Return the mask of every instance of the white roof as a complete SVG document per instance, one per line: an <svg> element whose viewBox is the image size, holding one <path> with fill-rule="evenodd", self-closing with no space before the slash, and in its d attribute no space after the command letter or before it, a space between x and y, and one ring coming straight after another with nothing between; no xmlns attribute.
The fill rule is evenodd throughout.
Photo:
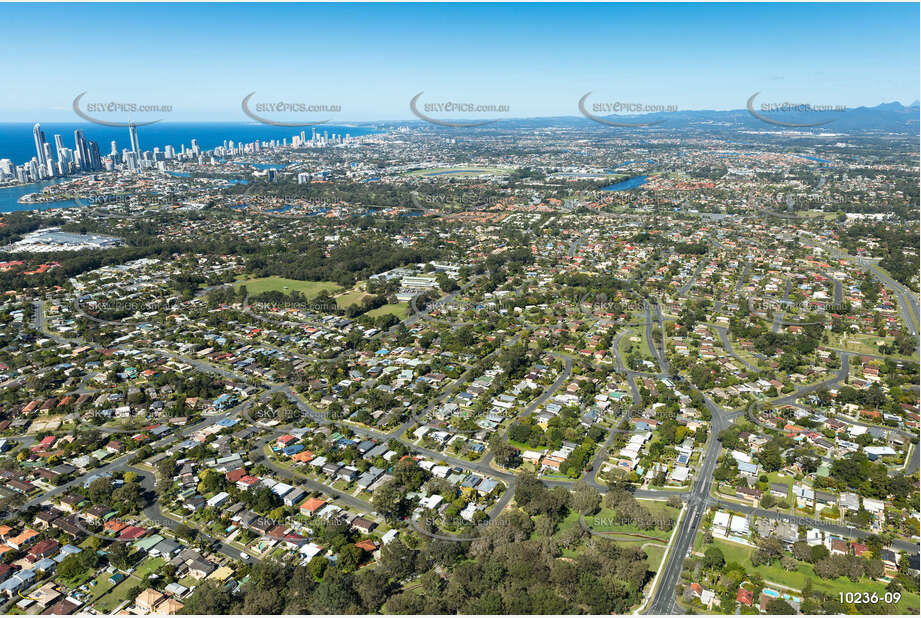
<svg viewBox="0 0 921 618"><path fill-rule="evenodd" d="M749 527L747 518L743 516L739 515L733 515L730 524L730 528L733 533L747 534L749 531Z"/></svg>
<svg viewBox="0 0 921 618"><path fill-rule="evenodd" d="M734 449L731 453L732 457L737 461L741 461L747 463L751 463L752 459L750 455Z"/></svg>
<svg viewBox="0 0 921 618"><path fill-rule="evenodd" d="M443 499L441 495L435 494L421 501L421 505L426 508L430 509L434 509L441 503Z"/></svg>
<svg viewBox="0 0 921 618"><path fill-rule="evenodd" d="M681 482L687 480L689 473L689 469L685 466L676 466L671 473L671 478L676 481Z"/></svg>
<svg viewBox="0 0 921 618"><path fill-rule="evenodd" d="M207 501L208 506L212 506L219 505L229 497L229 494L226 492L220 492Z"/></svg>
<svg viewBox="0 0 921 618"><path fill-rule="evenodd" d="M307 558L312 558L317 555L323 551L322 547L316 544L311 542L304 545L299 549L299 553L303 555Z"/></svg>

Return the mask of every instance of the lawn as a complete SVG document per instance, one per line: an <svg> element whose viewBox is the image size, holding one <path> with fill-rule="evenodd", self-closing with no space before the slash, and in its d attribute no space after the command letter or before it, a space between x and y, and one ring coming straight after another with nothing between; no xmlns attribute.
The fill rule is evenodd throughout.
<svg viewBox="0 0 921 618"><path fill-rule="evenodd" d="M703 553L703 545L704 533L699 530L695 537L692 548L694 553Z"/></svg>
<svg viewBox="0 0 921 618"><path fill-rule="evenodd" d="M240 280L234 284L236 290L245 285L249 294L253 296L272 291L278 291L288 294L294 291L298 291L308 299L314 299L322 290L326 290L330 295L342 290L342 286L334 282L324 281L302 281L274 276L266 277Z"/></svg>
<svg viewBox="0 0 921 618"><path fill-rule="evenodd" d="M399 319L404 319L409 312L408 303L404 302L392 304L387 304L367 312L365 315L373 318L385 314L392 314Z"/></svg>
<svg viewBox="0 0 921 618"><path fill-rule="evenodd" d="M629 351L631 347L630 339L637 336L637 331L631 328L626 335L625 335L620 339L618 349L618 354L625 362L626 356Z"/></svg>
<svg viewBox="0 0 921 618"><path fill-rule="evenodd" d="M845 340L844 336L839 334L830 334L829 343L829 347L836 348L859 353L872 354L880 354L879 348L876 342L883 342L888 345L894 341L894 337L887 336L883 337L873 334L849 334ZM917 351L909 356L898 354L890 354L896 358L910 358L916 360L918 359Z"/></svg>
<svg viewBox="0 0 921 618"><path fill-rule="evenodd" d="M149 574L154 572L167 562L163 558L157 557L151 557L142 562L136 569L134 573L138 578L143 579Z"/></svg>
<svg viewBox="0 0 921 618"><path fill-rule="evenodd" d="M120 605L127 600L129 591L134 587L139 586L140 582L132 577L128 577L113 589L103 596L94 604L94 608L101 613L110 614Z"/></svg>
<svg viewBox="0 0 921 618"><path fill-rule="evenodd" d="M646 360L653 361L654 359L648 346L645 334L645 326L641 326L634 329L620 340L619 353L626 367L627 364L627 356L633 352L637 352L642 360ZM630 340L637 337L638 341L632 341ZM641 371L645 370L643 367L639 367Z"/></svg>
<svg viewBox="0 0 921 618"><path fill-rule="evenodd" d="M613 510L602 508L597 515L585 517L585 523L592 530L616 540L622 540L649 537L667 542L671 534L671 529L667 530L654 529L650 530L644 530L632 524L619 523ZM663 502L644 500L638 500L640 504L649 510L653 515L670 517L673 521L677 520L679 511L667 505Z"/></svg>
<svg viewBox="0 0 921 618"><path fill-rule="evenodd" d="M353 304L361 305L362 300L370 295L363 291L355 288L335 297L335 301L338 307L344 309Z"/></svg>
<svg viewBox="0 0 921 618"><path fill-rule="evenodd" d="M776 562L771 565L762 565L756 568L749 559L755 548L715 539L714 542L721 550L727 563L738 562L750 573L757 572L764 580L792 587L797 590L801 590L805 587L807 579L811 580L814 589L831 595L836 598L839 592L862 592L877 593L881 598L886 592L886 585L880 582L863 579L855 583L845 577L840 577L834 580L825 580L816 575L811 564L800 562L796 571L787 571ZM906 613L909 607L918 607L921 600L918 595L903 590L901 600L893 613Z"/></svg>
<svg viewBox="0 0 921 618"><path fill-rule="evenodd" d="M610 518L613 512L603 507L596 516L585 516L585 523L588 527L597 532L619 531L634 534L640 534L648 536L663 536L662 545L667 544L671 531L664 532L655 530L649 531L644 531L628 526L620 526L616 527L600 525L595 525L595 520L600 520L606 517ZM615 541L619 546L640 548L648 543L657 543L661 541L635 537L603 534L603 537ZM579 513L571 510L559 524L554 537L575 526L581 526ZM652 570L656 570L664 552L664 547L649 546L642 550L649 556L648 561ZM678 511L665 506L662 502L662 506L671 511L677 516ZM532 538L537 538L536 532L532 534Z"/></svg>
<svg viewBox="0 0 921 618"><path fill-rule="evenodd" d="M176 582L187 588L191 588L198 585L199 581L195 578L191 576L186 576L180 579Z"/></svg>
<svg viewBox="0 0 921 618"><path fill-rule="evenodd" d="M861 353L878 354L879 352L877 342L891 343L894 337L880 337L874 334L849 334L845 339L844 335L831 333L829 339L829 346L844 349Z"/></svg>
<svg viewBox="0 0 921 618"><path fill-rule="evenodd" d="M93 579L95 583L90 589L90 599L94 601L110 591L113 586L109 581L109 577L113 574L106 572L104 572Z"/></svg>
<svg viewBox="0 0 921 618"><path fill-rule="evenodd" d="M643 550L647 555L647 562L649 570L654 572L658 571L664 554L666 550L665 548L654 545L647 545Z"/></svg>
<svg viewBox="0 0 921 618"><path fill-rule="evenodd" d="M754 367L759 368L764 366L764 361L755 357L748 351L741 348L740 346L733 344L732 349L737 357L744 360ZM742 369L746 369L743 366Z"/></svg>

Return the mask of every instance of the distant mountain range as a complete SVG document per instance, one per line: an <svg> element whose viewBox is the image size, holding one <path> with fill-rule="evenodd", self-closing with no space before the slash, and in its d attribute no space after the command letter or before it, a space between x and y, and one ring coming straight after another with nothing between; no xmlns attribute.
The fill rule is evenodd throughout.
<svg viewBox="0 0 921 618"><path fill-rule="evenodd" d="M921 103L916 101L907 107L898 102L883 103L874 107L860 107L834 112L774 112L760 111L760 100L753 104L754 111L763 117L791 124L809 124L832 120L825 125L813 127L791 127L769 123L757 118L748 109L724 110L693 110L632 115L595 115L601 118L619 123L657 123L656 127L664 129L686 128L779 131L805 131L819 133L854 132L885 132L907 134L918 134L921 126ZM580 127L595 122L581 115L533 118L500 119L486 127L508 127L535 128L553 126ZM389 122L383 125L398 125L407 123ZM585 106L591 111L590 101Z"/></svg>

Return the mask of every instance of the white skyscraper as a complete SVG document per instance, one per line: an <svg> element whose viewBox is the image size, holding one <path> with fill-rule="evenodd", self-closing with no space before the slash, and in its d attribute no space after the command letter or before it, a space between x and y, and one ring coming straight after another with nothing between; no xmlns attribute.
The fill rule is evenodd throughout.
<svg viewBox="0 0 921 618"><path fill-rule="evenodd" d="M52 149L51 145L45 141L43 144L45 167L45 172L48 176L52 177L56 175L54 160Z"/></svg>
<svg viewBox="0 0 921 618"><path fill-rule="evenodd" d="M130 139L131 151L137 154L140 154L139 142L138 138L137 127L133 123L129 123L129 133Z"/></svg>
<svg viewBox="0 0 921 618"><path fill-rule="evenodd" d="M55 134L54 137L55 148L58 162L60 163L62 155L62 150L64 149L62 136L59 134Z"/></svg>
<svg viewBox="0 0 921 618"><path fill-rule="evenodd" d="M75 145L74 151L76 166L79 170L87 171L91 169L89 152L87 143L82 130L79 129L74 131Z"/></svg>
<svg viewBox="0 0 921 618"><path fill-rule="evenodd" d="M40 124L36 123L33 128L33 134L37 156L37 161L38 167L42 170L47 170L47 163L44 145L45 141L44 133L41 129Z"/></svg>

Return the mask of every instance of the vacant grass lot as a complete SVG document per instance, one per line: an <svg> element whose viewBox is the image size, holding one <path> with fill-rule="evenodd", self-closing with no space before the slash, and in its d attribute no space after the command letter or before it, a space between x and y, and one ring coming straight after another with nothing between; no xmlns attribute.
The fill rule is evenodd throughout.
<svg viewBox="0 0 921 618"><path fill-rule="evenodd" d="M618 522L614 512L607 508L602 508L596 515L584 517L585 525L594 532L600 533L606 538L627 544L641 545L652 540L667 542L673 530L644 530L632 524L623 524ZM638 502L655 516L669 516L673 522L677 520L679 510L668 506L665 502L646 500L638 500ZM581 526L578 513L571 512L560 524L560 530L573 526Z"/></svg>
<svg viewBox="0 0 921 618"><path fill-rule="evenodd" d="M362 300L366 297L370 295L363 291L357 289L353 289L335 297L335 301L338 307L344 309L353 304L361 305Z"/></svg>
<svg viewBox="0 0 921 618"><path fill-rule="evenodd" d="M404 302L392 304L387 304L367 312L366 315L370 317L375 317L389 313L401 320L407 316L409 311L408 303Z"/></svg>
<svg viewBox="0 0 921 618"><path fill-rule="evenodd" d="M140 585L139 581L131 577L128 577L95 602L94 607L98 612L105 614L110 614L122 603L128 599L128 594L131 589Z"/></svg>

